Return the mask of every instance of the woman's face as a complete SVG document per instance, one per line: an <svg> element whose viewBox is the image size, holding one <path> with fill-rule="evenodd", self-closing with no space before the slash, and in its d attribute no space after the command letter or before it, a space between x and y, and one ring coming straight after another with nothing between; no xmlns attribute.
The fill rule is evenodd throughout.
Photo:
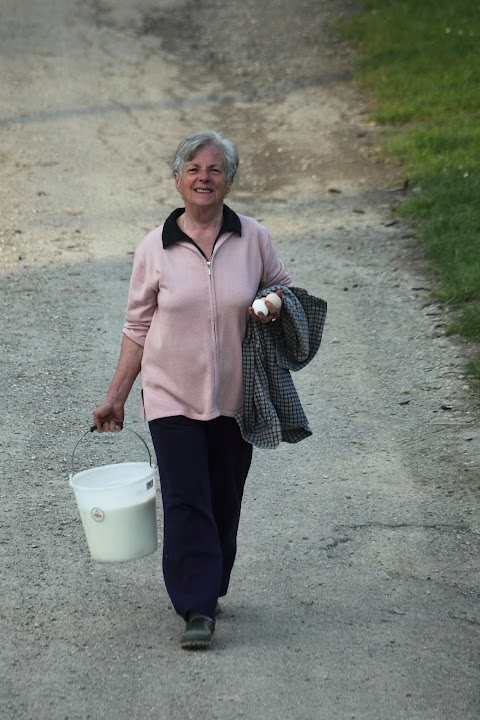
<svg viewBox="0 0 480 720"><path fill-rule="evenodd" d="M193 158L184 165L182 175L175 174L176 188L183 198L186 207L199 208L209 208L221 205L230 188L231 183L227 182L224 166L224 156L222 150L213 146L206 146L199 149Z"/></svg>

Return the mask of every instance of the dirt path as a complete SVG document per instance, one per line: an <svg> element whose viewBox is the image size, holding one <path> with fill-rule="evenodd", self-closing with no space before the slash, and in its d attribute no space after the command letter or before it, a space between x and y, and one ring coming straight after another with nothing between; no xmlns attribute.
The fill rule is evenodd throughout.
<svg viewBox="0 0 480 720"><path fill-rule="evenodd" d="M461 372L464 349L443 336L446 317L431 300L422 265L406 227L390 223L397 168L384 167L376 158L376 129L368 124L365 103L350 81L346 51L324 35L325 18L337 5L331 1L154 2L45 0L5 0L0 27L1 85L0 299L3 332L0 353L2 488L2 636L1 707L5 720L186 720L348 720L476 720L480 714L479 505L479 410ZM244 504L238 563L211 653L187 654L177 647L181 626L165 596L158 554L128 565L99 565L90 561L67 476L72 449L104 392L116 363L133 250L146 231L158 224L178 201L167 165L180 136L210 126L225 130L238 142L242 167L230 205L265 222L297 283L329 301L329 316L319 357L295 379L315 435L299 445L256 454ZM77 456L79 465L132 456L139 449L124 437L84 441ZM132 393L128 421L147 438L136 414L138 394Z"/></svg>

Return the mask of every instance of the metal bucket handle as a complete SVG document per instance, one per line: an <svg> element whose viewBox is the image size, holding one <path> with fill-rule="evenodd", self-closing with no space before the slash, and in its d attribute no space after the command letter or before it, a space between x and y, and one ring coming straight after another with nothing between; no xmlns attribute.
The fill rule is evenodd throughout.
<svg viewBox="0 0 480 720"><path fill-rule="evenodd" d="M95 425L92 425L79 439L75 445L72 452L70 470L71 468L70 477L71 479L74 474L74 463L75 453L78 446L86 436L92 433L97 429ZM140 434L133 430L127 427L123 427L123 423L120 423L121 428L135 435L142 442L146 449L149 457L149 464L153 469L152 462L152 458L150 450L147 444Z"/></svg>

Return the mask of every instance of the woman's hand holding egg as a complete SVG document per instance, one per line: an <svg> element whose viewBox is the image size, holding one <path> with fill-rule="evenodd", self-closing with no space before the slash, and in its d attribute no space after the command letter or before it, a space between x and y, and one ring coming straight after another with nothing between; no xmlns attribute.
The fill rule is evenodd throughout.
<svg viewBox="0 0 480 720"><path fill-rule="evenodd" d="M264 324L276 320L280 315L282 303L282 293L280 290L275 293L269 293L266 297L258 298L254 301L251 308L249 308L249 314Z"/></svg>

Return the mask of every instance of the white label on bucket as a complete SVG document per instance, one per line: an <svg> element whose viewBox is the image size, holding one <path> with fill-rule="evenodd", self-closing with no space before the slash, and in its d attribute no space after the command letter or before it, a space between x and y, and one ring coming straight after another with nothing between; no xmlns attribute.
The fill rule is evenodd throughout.
<svg viewBox="0 0 480 720"><path fill-rule="evenodd" d="M104 512L99 508L93 508L91 511L92 518L97 522L100 522L104 520Z"/></svg>

